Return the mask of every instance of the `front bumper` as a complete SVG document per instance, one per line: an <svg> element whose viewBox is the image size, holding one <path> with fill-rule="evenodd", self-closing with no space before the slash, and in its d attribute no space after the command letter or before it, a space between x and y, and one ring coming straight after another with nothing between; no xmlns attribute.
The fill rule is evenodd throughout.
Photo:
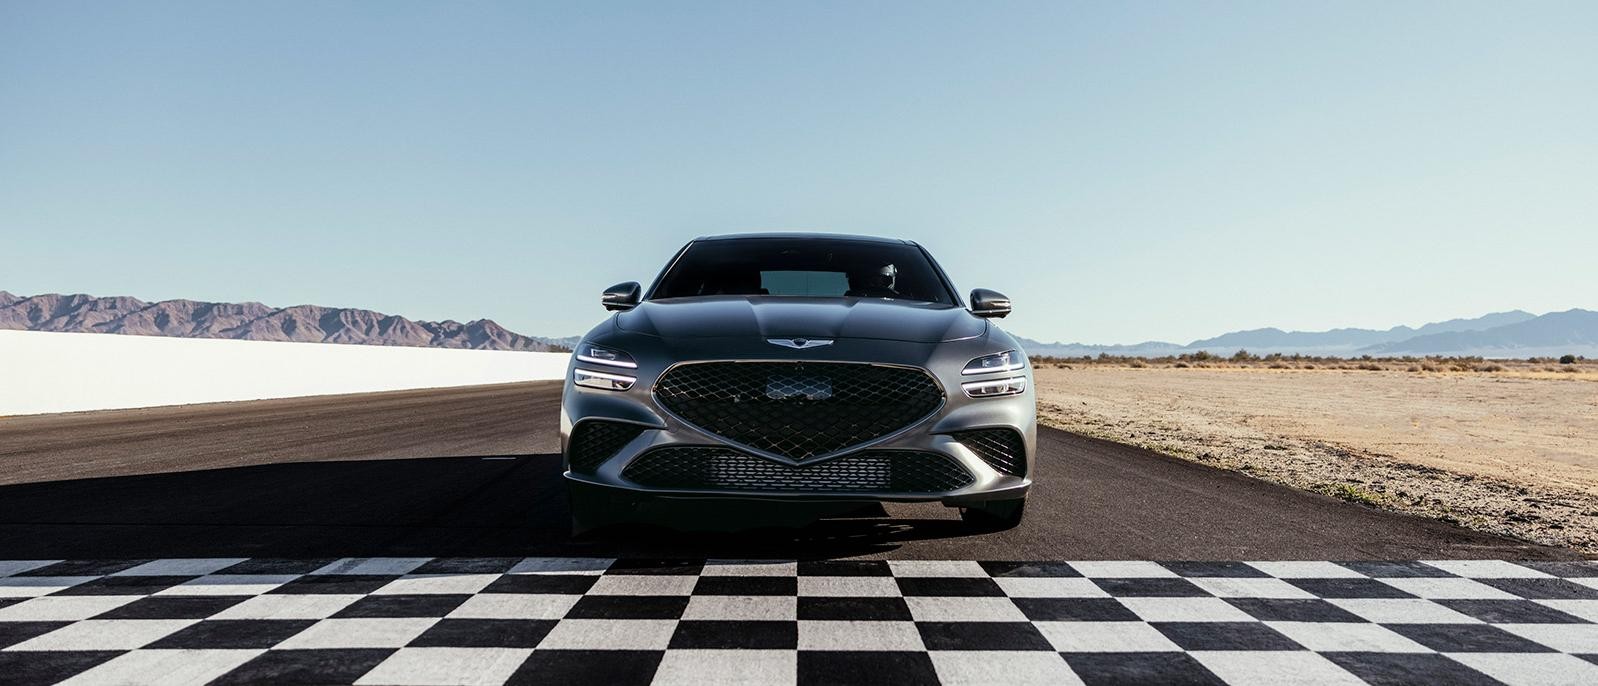
<svg viewBox="0 0 1598 686"><path fill-rule="evenodd" d="M627 466L649 451L670 447L713 446L740 449L721 438L664 410L651 392L656 379L642 373L633 389L622 393L574 386L569 376L563 396L561 419L562 453L568 457L563 475L573 482L633 495L685 499L724 499L796 502L939 502L951 506L967 506L989 501L1024 498L1035 476L1036 410L1028 372L1028 391L1016 396L974 399L963 396L958 364L951 375L938 375L936 366L925 367L945 390L945 402L930 415L895 432L837 456L801 463L798 469L833 460L846 460L865 451L909 451L929 453L954 461L973 477L965 486L938 492L852 489L845 491L808 490L801 492L740 489L727 490L710 487L664 488L639 483L627 477ZM604 421L634 425L643 429L596 466L579 471L571 470L569 446L575 428L588 421ZM993 428L1013 429L1022 439L1024 457L1019 477L996 469L951 434ZM796 467L795 463L772 460L786 467ZM847 350L826 351L846 355ZM639 360L644 370L651 366Z"/></svg>

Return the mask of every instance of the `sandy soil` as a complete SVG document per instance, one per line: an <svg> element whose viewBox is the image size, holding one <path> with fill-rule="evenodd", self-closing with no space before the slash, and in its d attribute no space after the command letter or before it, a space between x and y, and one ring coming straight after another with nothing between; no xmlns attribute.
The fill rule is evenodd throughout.
<svg viewBox="0 0 1598 686"><path fill-rule="evenodd" d="M1440 518L1475 528L1598 553L1598 375L1437 373L1412 373L1401 371L1136 368L1093 365L1036 370L1042 421L1072 431L1129 443L1374 506Z"/></svg>

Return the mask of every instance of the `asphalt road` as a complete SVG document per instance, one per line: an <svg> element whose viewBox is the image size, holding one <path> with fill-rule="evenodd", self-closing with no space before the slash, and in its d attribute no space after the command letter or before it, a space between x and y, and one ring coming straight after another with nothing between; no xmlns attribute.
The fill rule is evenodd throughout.
<svg viewBox="0 0 1598 686"><path fill-rule="evenodd" d="M765 529L736 535L674 532L645 526L578 540L570 539L557 450L558 384L538 383L0 419L0 558L337 557L399 555L506 557L532 555L807 558L849 556L979 560L1110 559L1203 560L1317 559L1575 558L1571 552L1482 534L1432 520L1389 514L1133 448L1050 429L1041 430L1038 480L1022 527L993 535L966 531L953 512L936 505L888 505L794 529Z"/></svg>

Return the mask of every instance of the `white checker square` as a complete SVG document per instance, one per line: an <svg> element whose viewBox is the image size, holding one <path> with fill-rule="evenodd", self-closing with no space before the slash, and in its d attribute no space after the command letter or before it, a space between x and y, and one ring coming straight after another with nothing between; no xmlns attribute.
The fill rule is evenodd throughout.
<svg viewBox="0 0 1598 686"><path fill-rule="evenodd" d="M299 577L299 575L207 575L190 580L178 585L161 590L154 595L160 596L223 596L260 595L272 590Z"/></svg>
<svg viewBox="0 0 1598 686"><path fill-rule="evenodd" d="M453 619L560 619L575 605L582 596L574 594L511 594L490 593L473 595L446 616Z"/></svg>
<svg viewBox="0 0 1598 686"><path fill-rule="evenodd" d="M1571 655L1554 653L1446 653L1448 657L1512 686L1588 686L1598 682L1598 666Z"/></svg>
<svg viewBox="0 0 1598 686"><path fill-rule="evenodd" d="M431 647L412 647L400 649L357 680L356 685L429 686L467 686L505 683L510 677L532 653L530 649Z"/></svg>
<svg viewBox="0 0 1598 686"><path fill-rule="evenodd" d="M322 620L276 645L275 649L369 648L396 648L403 647L437 622L438 618L336 618Z"/></svg>
<svg viewBox="0 0 1598 686"><path fill-rule="evenodd" d="M363 598L357 594L284 594L280 595L259 595L225 609L213 615L209 619L224 620L324 619Z"/></svg>
<svg viewBox="0 0 1598 686"><path fill-rule="evenodd" d="M190 650L138 650L118 656L60 683L65 686L107 686L131 684L161 684L165 686L201 686L234 669L265 651L258 649L194 649Z"/></svg>
<svg viewBox="0 0 1598 686"><path fill-rule="evenodd" d="M1458 612L1432 601L1423 599L1331 599L1327 601L1367 621L1384 624L1444 624L1483 623L1478 619Z"/></svg>
<svg viewBox="0 0 1598 686"><path fill-rule="evenodd" d="M677 621L668 619L632 620L590 619L566 619L559 622L539 645L539 649L614 650L665 650L675 630Z"/></svg>
<svg viewBox="0 0 1598 686"><path fill-rule="evenodd" d="M698 576L688 575L607 575L599 578L587 593L593 596L691 596L698 580Z"/></svg>
<svg viewBox="0 0 1598 686"><path fill-rule="evenodd" d="M1430 649L1404 636L1377 624L1346 622L1282 622L1265 622L1269 626L1309 649L1318 652L1428 653Z"/></svg>
<svg viewBox="0 0 1598 686"><path fill-rule="evenodd" d="M39 597L100 578L95 576L41 576L37 577L0 577L0 598Z"/></svg>
<svg viewBox="0 0 1598 686"><path fill-rule="evenodd" d="M1036 597L1077 598L1110 597L1105 591L1089 579L1077 577L1000 577L993 580L1009 597Z"/></svg>
<svg viewBox="0 0 1598 686"><path fill-rule="evenodd" d="M708 684L794 684L797 679L797 651L781 650L671 650L666 653L659 665L652 683L656 686L668 685L697 686Z"/></svg>
<svg viewBox="0 0 1598 686"><path fill-rule="evenodd" d="M1080 562L1071 562L1070 566L1086 577L1093 578L1164 578L1179 577L1176 573L1154 562L1142 561L1084 561Z"/></svg>
<svg viewBox="0 0 1598 686"><path fill-rule="evenodd" d="M1212 595L1221 598L1313 599L1315 595L1278 578L1196 577L1186 579Z"/></svg>
<svg viewBox="0 0 1598 686"><path fill-rule="evenodd" d="M12 646L7 650L22 651L45 650L134 650L200 621L196 619L131 619L127 620L86 620L73 623Z"/></svg>
<svg viewBox="0 0 1598 686"><path fill-rule="evenodd" d="M1180 652L1181 648L1164 635L1146 623L1133 621L1108 622L1092 621L1041 621L1034 624L1057 652Z"/></svg>
<svg viewBox="0 0 1598 686"><path fill-rule="evenodd" d="M1141 619L1148 622L1254 622L1255 618L1219 598L1187 597L1136 597L1118 599L1120 603L1132 610Z"/></svg>
<svg viewBox="0 0 1598 686"><path fill-rule="evenodd" d="M143 596L94 596L62 596L36 597L0 609L0 621L73 621L84 620L140 599Z"/></svg>
<svg viewBox="0 0 1598 686"><path fill-rule="evenodd" d="M1303 651L1198 651L1190 654L1227 683L1234 686L1278 686L1282 684L1300 684L1365 686L1365 682L1319 654Z"/></svg>
<svg viewBox="0 0 1598 686"><path fill-rule="evenodd" d="M417 594L474 594L481 591L500 576L496 574L428 574L424 575L408 575L394 580L374 591L372 595Z"/></svg>
<svg viewBox="0 0 1598 686"><path fill-rule="evenodd" d="M1397 577L1377 579L1382 583L1389 585L1424 599L1517 599L1517 596L1472 579L1448 577Z"/></svg>
<svg viewBox="0 0 1598 686"><path fill-rule="evenodd" d="M914 596L904 598L915 621L943 622L972 622L995 621L1016 622L1028 620L1008 598L972 597L936 597Z"/></svg>
<svg viewBox="0 0 1598 686"><path fill-rule="evenodd" d="M196 558L194 559L166 559L156 560L135 566L112 574L112 576L197 576L211 574L219 570L244 562L248 558Z"/></svg>
<svg viewBox="0 0 1598 686"><path fill-rule="evenodd" d="M803 620L798 623L798 650L851 651L924 651L925 647L915 623L904 621L839 621Z"/></svg>
<svg viewBox="0 0 1598 686"><path fill-rule="evenodd" d="M929 654L940 682L946 686L965 685L978 686L992 684L1045 686L1057 684L1074 685L1083 683L1058 653L1033 651L934 651Z"/></svg>
<svg viewBox="0 0 1598 686"><path fill-rule="evenodd" d="M1247 564L1271 576L1284 579L1329 578L1367 578L1364 574L1335 563L1326 561L1255 561Z"/></svg>
<svg viewBox="0 0 1598 686"><path fill-rule="evenodd" d="M988 578L988 573L976 561L935 561L913 560L889 560L888 565L894 577L963 577Z"/></svg>
<svg viewBox="0 0 1598 686"><path fill-rule="evenodd" d="M769 561L729 560L708 560L701 570L701 576L733 576L746 577L797 576L797 562L774 560Z"/></svg>
<svg viewBox="0 0 1598 686"><path fill-rule="evenodd" d="M1565 653L1598 654L1598 625L1592 624L1495 624L1496 627Z"/></svg>
<svg viewBox="0 0 1598 686"><path fill-rule="evenodd" d="M602 574L613 564L614 558L575 558L533 557L523 559L512 567L508 573L515 574L574 574L595 575Z"/></svg>
<svg viewBox="0 0 1598 686"><path fill-rule="evenodd" d="M687 620L791 621L797 618L797 596L706 596L692 596L681 618Z"/></svg>
<svg viewBox="0 0 1598 686"><path fill-rule="evenodd" d="M60 560L0 560L0 577L4 577L47 566L62 561Z"/></svg>
<svg viewBox="0 0 1598 686"><path fill-rule="evenodd" d="M390 575L397 576L410 573L433 558L345 558L329 564L311 573L317 575Z"/></svg>
<svg viewBox="0 0 1598 686"><path fill-rule="evenodd" d="M1553 575L1506 561L1496 560L1428 560L1425 564L1462 577L1473 578L1554 578Z"/></svg>
<svg viewBox="0 0 1598 686"><path fill-rule="evenodd" d="M1598 600L1590 600L1576 599L1572 600L1562 599L1549 599L1532 601L1545 606L1569 614L1590 622L1598 622Z"/></svg>
<svg viewBox="0 0 1598 686"><path fill-rule="evenodd" d="M900 588L893 577L854 577L802 576L797 579L798 595L808 597L896 597L900 595Z"/></svg>

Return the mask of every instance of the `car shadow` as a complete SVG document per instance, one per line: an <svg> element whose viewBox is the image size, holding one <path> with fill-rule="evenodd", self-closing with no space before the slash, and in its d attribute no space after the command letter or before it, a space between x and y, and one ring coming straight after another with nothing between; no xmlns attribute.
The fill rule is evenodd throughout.
<svg viewBox="0 0 1598 686"><path fill-rule="evenodd" d="M798 527L761 527L734 533L694 532L647 525L609 529L573 540L558 454L296 462L195 471L105 477L0 486L0 559L217 557L313 558L387 556L509 556L699 557L815 559L861 555L892 550L909 541L973 535L956 519L891 519L875 504ZM782 506L769 504L726 511L724 521L755 523Z"/></svg>

